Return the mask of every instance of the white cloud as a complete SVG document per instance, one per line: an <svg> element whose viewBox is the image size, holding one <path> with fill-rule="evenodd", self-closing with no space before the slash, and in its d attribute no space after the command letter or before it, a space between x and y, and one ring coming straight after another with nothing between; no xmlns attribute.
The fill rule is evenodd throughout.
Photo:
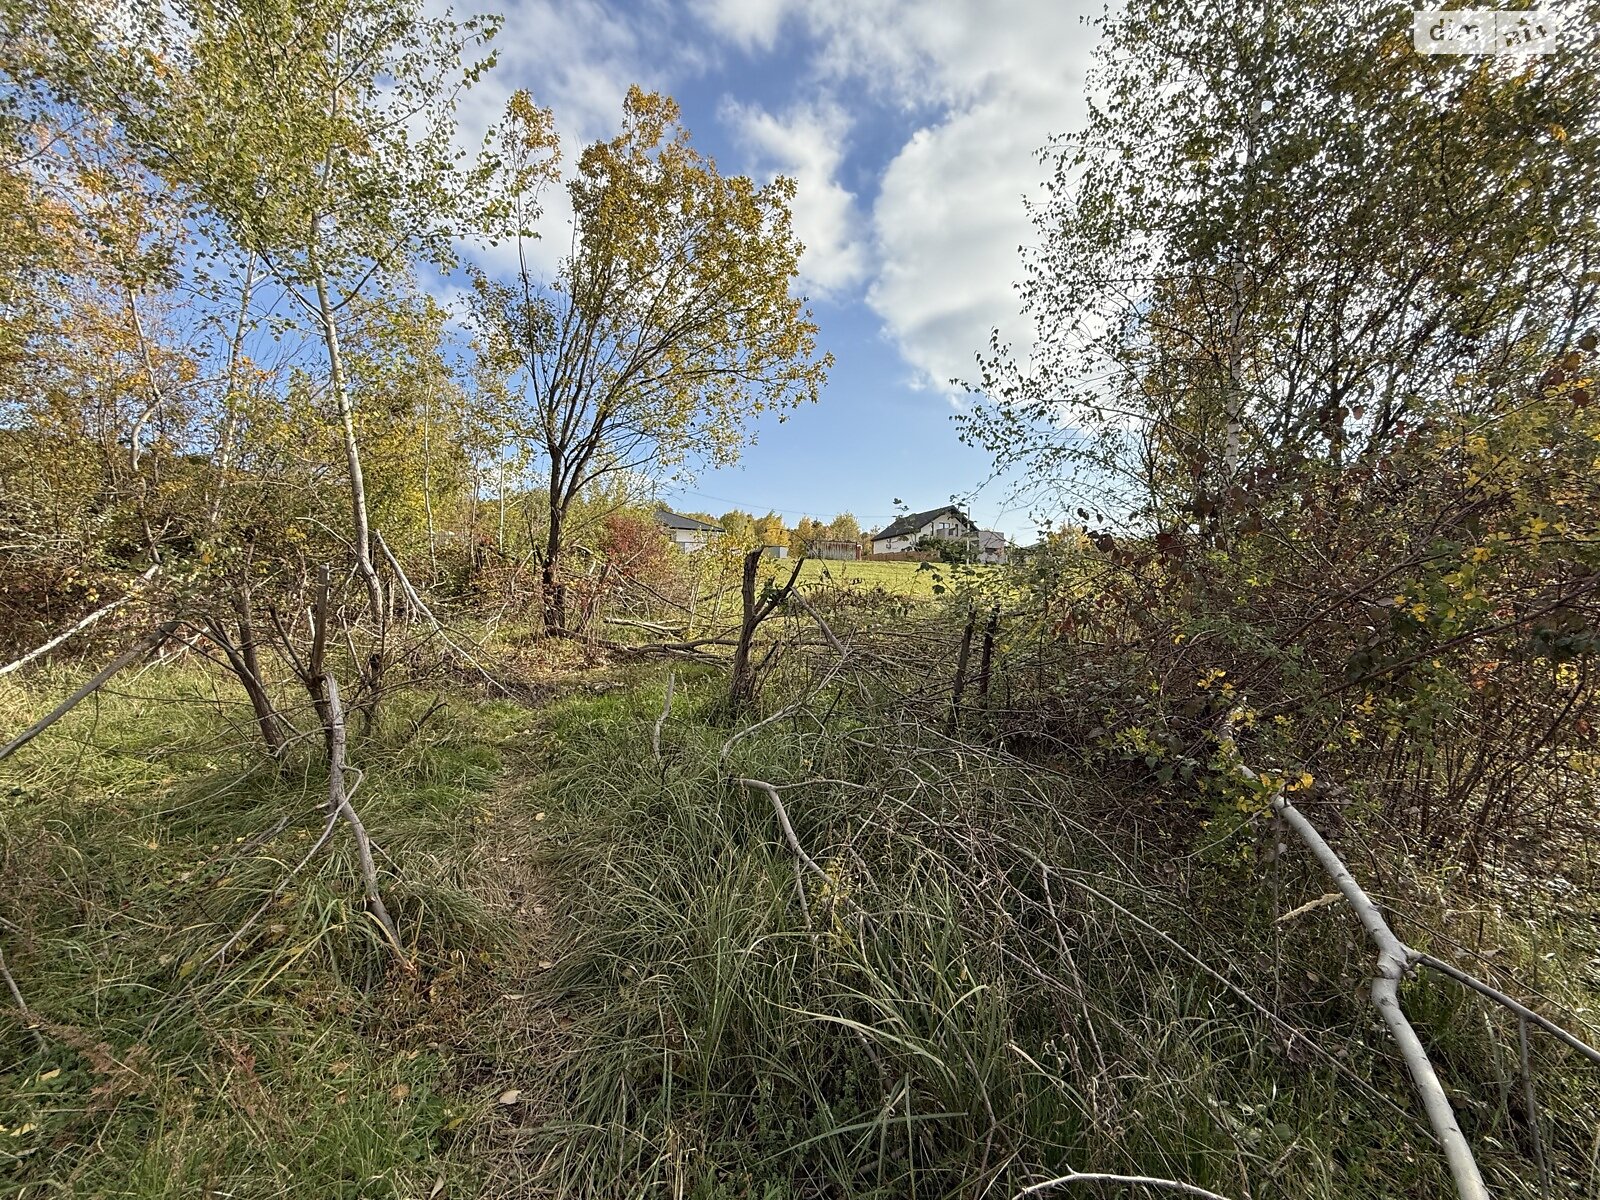
<svg viewBox="0 0 1600 1200"><path fill-rule="evenodd" d="M949 397L957 395L948 381L976 377L975 354L986 349L993 328L1025 353L1030 336L1013 286L1023 270L1018 249L1036 239L1023 199L1037 196L1047 171L1035 154L1052 135L1079 128L1084 110L1084 80L1096 37L1078 19L1088 5L1050 0L1009 0L1000 4L920 4L902 20L921 71L888 72L881 77L903 105L916 104L919 86L942 92L943 116L918 130L887 167L872 214L880 269L867 298L922 383Z"/></svg>
<svg viewBox="0 0 1600 1200"><path fill-rule="evenodd" d="M771 50L791 5L790 0L693 0L693 8L703 21L722 37L746 50Z"/></svg>
<svg viewBox="0 0 1600 1200"><path fill-rule="evenodd" d="M1018 247L1035 240L1023 203L1047 177L1035 154L1052 135L1077 129L1082 122L1084 79L1098 33L1081 18L1100 15L1101 0L810 0L792 10L816 44L809 66L814 87L822 93L851 82L879 100L921 118L921 126L886 166L871 214L875 269L866 296L921 385L953 397L948 379L974 376L973 355L988 345L991 328L1027 348L1013 283L1022 274Z"/></svg>
<svg viewBox="0 0 1600 1200"><path fill-rule="evenodd" d="M850 122L845 113L835 105L800 106L778 117L755 105L741 105L730 101L724 104L722 120L753 156L768 178L781 173L796 180L796 195L792 207L793 227L806 248L800 264L802 285L817 295L831 296L862 283L868 268L868 258L854 196L837 179Z"/></svg>

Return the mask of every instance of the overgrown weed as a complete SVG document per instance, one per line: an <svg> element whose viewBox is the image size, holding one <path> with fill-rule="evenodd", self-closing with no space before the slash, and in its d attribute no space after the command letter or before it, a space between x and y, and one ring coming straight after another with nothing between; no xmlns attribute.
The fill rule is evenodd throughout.
<svg viewBox="0 0 1600 1200"><path fill-rule="evenodd" d="M1290 856L1273 867L1254 861L1248 830L1234 834L1236 854L1157 858L1131 830L1097 820L1114 802L1091 777L1038 772L1000 752L952 743L908 725L874 737L822 728L802 714L741 740L721 765L720 681L681 679L661 764L650 761L650 728L660 711L661 688L566 701L552 709L552 808L566 840L550 868L565 905L566 948L549 979L552 1003L576 1018L551 1066L544 1124L519 1130L515 1192L574 1196L1012 1196L1022 1185L1072 1169L1164 1176L1244 1197L1447 1196L1450 1183L1399 1062L1364 998L1372 954L1341 908L1321 908L1282 925L1275 918L1325 890L1313 867ZM1530 1133L1516 1068L1515 1026L1453 985L1426 978L1406 984L1406 1002L1448 1081L1496 1194L1534 1196ZM1537 963L1528 931L1442 906L1414 887L1388 899L1415 941L1494 947L1508 979L1534 980L1560 1009L1594 1011L1581 958L1556 952ZM1594 1186L1588 1157L1600 1087L1588 1065L1548 1043L1535 1044L1542 1139L1563 1189ZM795 861L764 795L730 784L733 774L777 783L801 842L827 875L824 881Z"/></svg>

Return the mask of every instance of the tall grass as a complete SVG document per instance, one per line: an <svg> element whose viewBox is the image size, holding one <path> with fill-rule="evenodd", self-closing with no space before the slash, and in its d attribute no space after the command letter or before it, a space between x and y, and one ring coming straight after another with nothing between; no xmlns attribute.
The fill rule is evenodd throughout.
<svg viewBox="0 0 1600 1200"><path fill-rule="evenodd" d="M1402 1071L1362 995L1371 955L1340 908L1326 908L1281 926L1273 918L1323 890L1311 868L1289 861L1268 868L1241 854L1183 858L1160 836L1114 820L1115 801L1089 780L1051 774L905 726L881 735L825 732L803 715L741 740L720 767L716 680L681 688L662 764L650 761L649 730L661 706L660 690L564 703L553 712L552 799L567 845L551 866L570 941L552 977L552 1003L574 1020L550 1066L543 1124L519 1131L519 1177L556 1196L832 1197L1001 1196L1071 1169L1162 1176L1254 1198L1448 1196L1450 1185ZM1537 1196L1515 1070L1515 1029L1452 986L1425 979L1407 984L1406 999L1443 1069L1497 1194ZM1537 1053L1544 1141L1566 1195L1596 1186L1588 1159L1600 1089L1582 1063L1546 1045ZM781 784L797 833L827 882L797 864L763 795L730 785L730 773ZM1575 1007L1592 1002L1567 955L1544 962L1540 983ZM1458 934L1467 923L1414 896L1393 902ZM1526 940L1494 927L1506 954L1531 969Z"/></svg>
<svg viewBox="0 0 1600 1200"><path fill-rule="evenodd" d="M24 1037L9 1002L0 1011L0 1195L361 1197L425 1195L439 1177L471 1181L476 1169L453 1156L452 1143L478 1101L459 1085L458 1055L502 931L469 888L484 794L528 714L512 705L454 703L415 729L428 698L397 699L383 726L351 749L363 778L355 799L380 848L384 888L417 969L408 975L363 907L354 851L343 831L287 885L281 882L322 830L326 782L310 748L277 773L257 757L244 716L216 698L208 671L179 666L129 676L6 765L0 779L4 941L9 966L41 1026L39 1039ZM69 682L60 672L0 694L6 722L20 725ZM208 961L264 902L268 909L221 961Z"/></svg>
<svg viewBox="0 0 1600 1200"><path fill-rule="evenodd" d="M664 681L653 669L583 689L541 711L457 696L419 725L432 697L403 698L352 752L361 807L414 971L402 967L363 908L352 849L342 835L278 892L321 829L325 779L312 747L275 772L254 756L248 724L199 668L156 669L124 682L32 746L0 773L0 938L42 1035L28 1038L11 1005L0 1007L0 1195L315 1197L1000 1197L1069 1169L1164 1176L1251 1200L1449 1196L1449 1184L1403 1072L1362 995L1372 956L1339 906L1275 920L1325 889L1304 861L1258 857L1266 830L1242 827L1197 846L1195 813L1132 810L1126 786L948 739L848 677L727 749L721 674L682 666L659 762L649 748ZM1540 910L1519 925L1452 881L1407 880L1374 852L1362 866L1407 939L1453 957L1492 947L1497 981L1537 989L1547 1010L1595 1011L1592 924ZM1438 1064L1497 1196L1540 1196L1512 1024L1451 985L1425 977L1406 984L1405 1000ZM1539 1127L1556 1195L1600 1195L1591 1159L1600 1088L1586 1063L1545 1041L1534 1042ZM72 682L65 674L0 689L3 718L18 726ZM796 860L762 791L734 786L737 775L776 783L800 841L826 879ZM269 909L219 963L207 961L265 900ZM768 681L772 706L799 684L780 673Z"/></svg>

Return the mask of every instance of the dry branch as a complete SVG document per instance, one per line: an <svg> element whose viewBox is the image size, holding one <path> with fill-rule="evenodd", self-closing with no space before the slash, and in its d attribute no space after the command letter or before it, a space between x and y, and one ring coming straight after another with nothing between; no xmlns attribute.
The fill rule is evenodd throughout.
<svg viewBox="0 0 1600 1200"><path fill-rule="evenodd" d="M842 656L849 653L849 649L835 633L824 619L799 591L795 591L790 598L816 623L831 647Z"/></svg>
<svg viewBox="0 0 1600 1200"><path fill-rule="evenodd" d="M29 1027L36 1045L42 1049L44 1043L43 1036L34 1020L33 1014L11 972L5 958L3 947L0 947L0 976L20 1013L23 1023Z"/></svg>
<svg viewBox="0 0 1600 1200"><path fill-rule="evenodd" d="M407 599L415 611L424 616L445 644L447 648L473 668L492 686L508 697L515 698L512 692L481 665L473 656L456 644L438 618L417 592L395 556L379 532L374 531L375 539L381 551L397 578Z"/></svg>
<svg viewBox="0 0 1600 1200"><path fill-rule="evenodd" d="M1600 1050L1583 1041L1567 1030L1544 1017L1502 992L1472 975L1431 955L1412 951L1413 962L1428 967L1497 1002L1525 1021L1531 1022L1600 1066Z"/></svg>
<svg viewBox="0 0 1600 1200"><path fill-rule="evenodd" d="M1192 1184L1155 1177L1079 1172L1072 1173L1031 1185L1016 1193L1015 1200L1056 1188L1081 1183L1113 1183L1142 1186L1173 1191L1207 1200L1228 1200L1227 1197Z"/></svg>
<svg viewBox="0 0 1600 1200"><path fill-rule="evenodd" d="M658 763L662 760L661 739L663 727L671 712L675 679L675 672L669 672L666 685L664 702L662 711L654 725L652 733L652 747L654 757Z"/></svg>
<svg viewBox="0 0 1600 1200"><path fill-rule="evenodd" d="M674 626L630 618L608 616L602 618L602 623L632 628L644 629L659 635L686 638L688 631L687 625Z"/></svg>
<svg viewBox="0 0 1600 1200"><path fill-rule="evenodd" d="M784 836L792 851L803 864L825 882L831 884L831 877L807 854L794 830L776 787L768 782L736 776L732 781L737 785L762 791L768 796Z"/></svg>
<svg viewBox="0 0 1600 1200"><path fill-rule="evenodd" d="M396 926L379 892L371 842L363 823L351 803L344 786L346 727L337 681L331 673L325 673L324 678L331 721L329 745L329 811L341 814L352 829L357 844L369 910L387 935L402 962L409 966Z"/></svg>
<svg viewBox="0 0 1600 1200"><path fill-rule="evenodd" d="M674 643L628 644L605 639L563 628L555 628L546 631L552 636L585 643L613 653L640 655L659 655L682 657L711 662L725 661L704 652L704 646L733 646L737 644L732 638L703 638Z"/></svg>
<svg viewBox="0 0 1600 1200"><path fill-rule="evenodd" d="M0 668L0 677L13 672L60 646L77 634L95 623L131 600L140 588L159 573L160 568L158 564L152 566L139 576L128 593L90 613L66 630Z"/></svg>
<svg viewBox="0 0 1600 1200"><path fill-rule="evenodd" d="M0 750L0 762L13 754L66 715L87 697L93 694L115 675L167 639L176 629L180 622L172 619L149 634L102 669L48 714L19 734Z"/></svg>
<svg viewBox="0 0 1600 1200"><path fill-rule="evenodd" d="M1370 989L1370 999L1389 1029L1410 1074L1447 1161L1461 1200L1488 1200L1489 1195L1471 1149L1458 1124L1452 1106L1425 1048L1399 1003L1399 985L1412 964L1413 952L1395 935L1382 914L1339 857L1310 822L1281 793L1272 801L1273 810L1295 831L1346 900L1379 953L1376 976Z"/></svg>

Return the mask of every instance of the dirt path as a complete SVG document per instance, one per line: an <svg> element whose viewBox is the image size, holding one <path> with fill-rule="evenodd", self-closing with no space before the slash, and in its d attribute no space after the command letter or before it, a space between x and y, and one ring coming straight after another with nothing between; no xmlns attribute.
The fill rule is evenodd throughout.
<svg viewBox="0 0 1600 1200"><path fill-rule="evenodd" d="M471 1151L485 1177L482 1196L538 1196L537 1157L528 1152L530 1139L556 1114L556 1098L548 1084L556 1064L567 1052L572 1019L562 1012L551 985L551 972L559 958L560 899L551 880L550 860L560 838L547 816L547 777L542 738L526 748L506 756L499 783L486 798L480 818L471 891L504 927L505 937L489 973L489 988L475 1017L474 1044L464 1055L463 1086L483 1108L475 1116Z"/></svg>

